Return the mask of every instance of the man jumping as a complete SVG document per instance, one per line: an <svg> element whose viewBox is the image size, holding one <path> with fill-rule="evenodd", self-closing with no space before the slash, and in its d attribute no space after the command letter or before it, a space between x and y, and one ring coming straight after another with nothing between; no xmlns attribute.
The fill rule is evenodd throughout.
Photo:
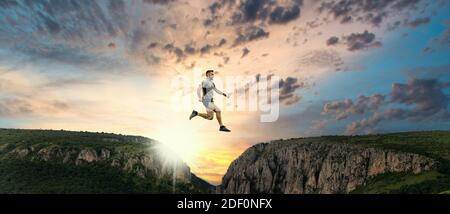
<svg viewBox="0 0 450 214"><path fill-rule="evenodd" d="M214 93L213 90L217 93L227 97L227 95L216 88L214 83L213 81L214 75L214 71L212 70L207 70L206 73L206 80L203 80L197 92L199 99L200 103L201 101L205 107L207 112L206 114L202 113L198 113L197 111L193 110L189 118L190 120L196 116L199 116L205 119L209 120L213 120L214 116L214 111L216 114L217 120L220 126L219 131L230 132L230 130L225 127L222 122L221 114L221 110L215 105L213 101L213 97Z"/></svg>

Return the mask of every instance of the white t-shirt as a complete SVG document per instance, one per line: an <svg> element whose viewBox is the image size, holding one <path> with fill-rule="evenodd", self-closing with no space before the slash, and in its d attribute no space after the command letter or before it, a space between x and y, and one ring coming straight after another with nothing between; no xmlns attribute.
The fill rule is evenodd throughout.
<svg viewBox="0 0 450 214"><path fill-rule="evenodd" d="M215 91L219 94L224 94L216 88L214 82L208 78L208 79L202 81L202 82L199 86L199 90L198 88L197 92L200 100L203 96L203 99L209 101L213 98L214 94L214 90Z"/></svg>

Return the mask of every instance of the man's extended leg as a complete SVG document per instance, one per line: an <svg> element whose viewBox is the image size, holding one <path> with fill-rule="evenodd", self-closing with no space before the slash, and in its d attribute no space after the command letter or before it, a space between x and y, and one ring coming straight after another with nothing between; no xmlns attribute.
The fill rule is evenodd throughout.
<svg viewBox="0 0 450 214"><path fill-rule="evenodd" d="M223 125L221 115L221 111L219 110L217 111L216 112L217 120L220 126L220 127L219 131L230 132L230 130Z"/></svg>
<svg viewBox="0 0 450 214"><path fill-rule="evenodd" d="M218 122L220 126L223 126L221 115L221 111L216 111L216 117Z"/></svg>

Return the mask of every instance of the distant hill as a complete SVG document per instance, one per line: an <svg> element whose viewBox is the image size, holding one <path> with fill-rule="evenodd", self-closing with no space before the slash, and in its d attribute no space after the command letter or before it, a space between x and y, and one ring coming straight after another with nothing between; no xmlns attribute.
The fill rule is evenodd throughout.
<svg viewBox="0 0 450 214"><path fill-rule="evenodd" d="M450 189L450 131L430 131L428 132L411 132L358 136L329 136L280 140L255 145L248 149L237 159L231 163L219 189L223 193L356 193L448 193Z"/></svg>
<svg viewBox="0 0 450 214"><path fill-rule="evenodd" d="M176 157L167 158L162 156L158 151L159 142L144 137L119 135L106 133L38 130L0 129L0 193L212 193L216 188L194 175L186 164Z"/></svg>

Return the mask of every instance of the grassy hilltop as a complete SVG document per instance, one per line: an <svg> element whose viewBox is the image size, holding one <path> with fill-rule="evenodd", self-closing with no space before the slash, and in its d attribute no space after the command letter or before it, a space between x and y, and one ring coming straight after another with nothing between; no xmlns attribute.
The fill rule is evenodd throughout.
<svg viewBox="0 0 450 214"><path fill-rule="evenodd" d="M145 137L131 136L103 133L39 130L0 129L0 193L7 193L207 193L213 187L191 173L188 167L178 163L186 176L182 182L179 178L174 183L172 165L165 166L164 160L159 159L155 145L159 143Z"/></svg>
<svg viewBox="0 0 450 214"><path fill-rule="evenodd" d="M365 185L358 188L350 193L445 193L450 192L450 131L419 131L417 132L405 132L381 134L346 136L328 136L288 139L272 141L272 143L312 143L317 142L326 143L349 144L369 148L379 148L386 150L411 153L423 155L431 158L439 162L438 167L434 170L416 175L408 173L388 173L381 175L375 177Z"/></svg>

